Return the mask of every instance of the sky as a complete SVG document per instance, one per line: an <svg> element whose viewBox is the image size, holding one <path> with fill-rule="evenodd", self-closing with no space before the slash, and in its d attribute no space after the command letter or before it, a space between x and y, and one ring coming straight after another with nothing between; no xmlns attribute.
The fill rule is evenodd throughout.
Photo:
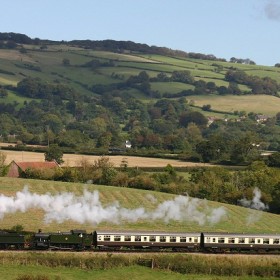
<svg viewBox="0 0 280 280"><path fill-rule="evenodd" d="M104 40L108 39L129 41L190 52L206 54L212 54L219 58L224 58L228 60L232 57L244 59L248 58L261 65L274 65L280 62L280 0L133 0L23 0L1 0L0 32L12 32L25 34L32 38L69 41L77 39Z"/></svg>

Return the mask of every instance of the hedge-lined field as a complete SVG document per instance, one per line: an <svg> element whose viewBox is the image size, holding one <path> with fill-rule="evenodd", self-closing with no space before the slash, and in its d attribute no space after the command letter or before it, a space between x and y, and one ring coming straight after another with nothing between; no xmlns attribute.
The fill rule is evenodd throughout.
<svg viewBox="0 0 280 280"><path fill-rule="evenodd" d="M172 159L154 158L139 157L135 156L118 155L114 156L108 156L111 162L115 167L119 167L124 159L127 161L128 167L165 167L169 164L175 167L189 167L206 166L210 166L210 164L189 162ZM24 151L0 150L6 157L5 163L8 164L13 161L26 162L36 161L41 162L45 160L44 153ZM92 155L70 154L66 154L66 152L63 156L64 164L63 162L62 166L80 166L82 160L88 160L89 163L92 164L101 157L99 156Z"/></svg>

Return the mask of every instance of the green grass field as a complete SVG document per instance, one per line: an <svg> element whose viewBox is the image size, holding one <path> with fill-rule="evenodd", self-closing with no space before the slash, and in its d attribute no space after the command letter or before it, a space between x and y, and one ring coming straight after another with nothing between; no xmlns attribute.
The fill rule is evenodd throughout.
<svg viewBox="0 0 280 280"><path fill-rule="evenodd" d="M220 255L186 254L172 254L168 253L162 254L129 253L131 254L109 253L81 252L0 252L0 267L1 279L37 280L105 279L168 279L219 280L230 279L234 280L245 279L258 280L262 275L263 279L278 279L273 276L279 276L279 256L273 256Z"/></svg>
<svg viewBox="0 0 280 280"><path fill-rule="evenodd" d="M69 230L75 228L81 228L91 232L93 229L138 230L165 231L187 231L191 232L198 231L248 232L265 233L275 233L280 231L279 215L272 214L248 209L241 207L208 201L207 204L208 210L224 207L226 214L219 222L214 224L206 223L201 225L197 222L191 221L186 217L181 221L177 221L171 220L167 223L160 219L150 220L141 219L135 222L127 222L123 221L119 224L115 224L108 222L103 222L97 225L91 224L87 222L81 224L70 220L64 222L60 224L53 222L47 224L43 222L44 212L39 209L30 209L26 213L20 212L12 213L5 215L1 222L1 228L10 228L18 224L23 225L25 230L36 231L40 228L44 231ZM70 183L38 180L18 179L0 177L0 194L7 196L14 196L17 191L21 191L24 186L28 186L30 191L42 194L49 192L52 194L56 194L60 192L72 192L80 196L85 188L92 192L98 189L101 203L105 206L118 201L121 207L132 209L143 207L150 212L154 211L160 203L169 200L174 200L175 196L170 194L125 188L112 187L108 186L98 186L90 184ZM197 208L199 212L206 213L205 204L201 201Z"/></svg>
<svg viewBox="0 0 280 280"><path fill-rule="evenodd" d="M101 280L109 280L107 279L116 280L130 279L149 280L159 280L157 279L166 280L259 280L264 279L263 277L237 276L227 277L229 276L201 275L197 275L191 274L185 275L173 272L147 268L146 267L134 266L123 268L117 268L106 270L84 270L76 268L51 268L43 266L30 266L4 265L0 265L0 272L2 279L9 280L15 280L25 276L33 276L36 280L40 280L40 277L49 277L45 280L75 280L79 279L88 280L96 279ZM270 277L271 280L279 278Z"/></svg>
<svg viewBox="0 0 280 280"><path fill-rule="evenodd" d="M207 96L196 96L192 95L187 97L188 100L193 100L196 106L202 106L206 104L210 104L212 109L217 110L228 112L232 112L232 114L235 110L242 111L246 111L247 113L252 112L265 114L269 116L275 116L279 111L280 99L276 97L264 95L253 95L237 96L229 95L221 96L217 95Z"/></svg>

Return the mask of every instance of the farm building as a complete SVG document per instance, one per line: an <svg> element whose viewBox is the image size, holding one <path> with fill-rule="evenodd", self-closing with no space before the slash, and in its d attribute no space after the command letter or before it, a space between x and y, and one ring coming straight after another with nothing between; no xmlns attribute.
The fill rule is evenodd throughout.
<svg viewBox="0 0 280 280"><path fill-rule="evenodd" d="M7 177L12 177L16 178L21 176L19 175L23 173L28 169L38 169L36 170L56 168L60 166L59 165L56 161L47 162L49 161L41 162L20 162L12 161L9 166L8 170Z"/></svg>

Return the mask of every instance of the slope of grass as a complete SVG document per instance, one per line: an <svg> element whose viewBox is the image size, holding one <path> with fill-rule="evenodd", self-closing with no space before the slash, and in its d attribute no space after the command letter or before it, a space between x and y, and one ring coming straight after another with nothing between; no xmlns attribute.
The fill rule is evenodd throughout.
<svg viewBox="0 0 280 280"><path fill-rule="evenodd" d="M93 229L138 230L181 231L211 231L250 232L267 233L280 232L279 215L271 214L248 209L241 207L208 201L206 206L211 210L222 206L226 211L226 216L216 224L211 224L207 223L199 225L198 223L189 221L187 218L183 221L177 221L171 220L167 223L162 220L149 220L141 219L135 222L122 222L119 224L114 224L109 222L96 225L85 223L81 224L69 220L60 224L53 222L46 225L43 220L44 216L43 210L34 209L28 210L26 213L20 212L5 215L1 222L1 228L10 228L15 225L19 224L23 225L26 230L36 231L41 227L44 231L53 230L67 230L75 228L82 228L92 232ZM174 195L134 189L105 186L100 186L89 184L56 182L52 181L17 179L0 177L0 193L6 196L14 196L17 191L21 191L24 186L28 186L30 191L40 194L48 193L55 194L62 192L72 192L80 196L85 188L90 191L99 190L100 200L104 206L118 201L121 206L130 209L134 209L143 207L150 212L157 208L158 204L168 200L174 200ZM202 205L198 206L198 210L203 212L205 207L204 202L200 201Z"/></svg>
<svg viewBox="0 0 280 280"><path fill-rule="evenodd" d="M234 112L235 110L242 111L246 111L247 113L252 112L265 114L270 116L274 116L279 112L280 100L279 98L273 96L261 95L247 95L243 96L229 95L221 96L217 95L213 95L209 96L206 95L202 96L188 96L187 99L189 100L193 100L197 106L202 106L206 104L210 104L212 109L228 112Z"/></svg>

